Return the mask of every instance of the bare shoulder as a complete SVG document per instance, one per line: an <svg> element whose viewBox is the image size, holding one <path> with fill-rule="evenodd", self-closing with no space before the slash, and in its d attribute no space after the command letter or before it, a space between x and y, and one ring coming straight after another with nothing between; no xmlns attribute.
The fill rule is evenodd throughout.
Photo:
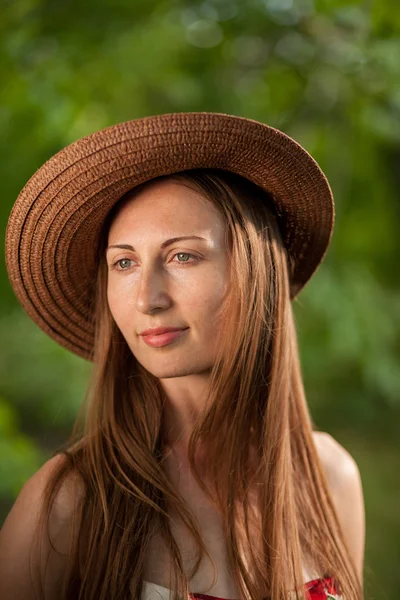
<svg viewBox="0 0 400 600"><path fill-rule="evenodd" d="M20 492L3 526L2 533L10 520L12 521L15 513L23 513L26 519L34 518L38 515L43 504L46 489L51 479L62 469L66 466L66 457L63 455L57 455L44 463L41 468L32 475L26 482ZM80 489L78 476L74 473L69 473L60 486L54 498L53 511L54 516L58 515L64 518L71 514L74 502Z"/></svg>
<svg viewBox="0 0 400 600"><path fill-rule="evenodd" d="M50 598L56 598L66 562L71 541L70 524L75 503L82 491L77 474L68 474L56 493L49 517L48 527L43 530L43 535L38 540L38 527L43 511L46 489L51 479L65 466L66 456L57 455L46 462L24 485L6 519L0 532L0 597L5 600L34 599L30 570L33 559L35 563L36 556L33 544L38 541L42 544L44 561L47 560L46 577L46 591ZM33 568L38 577L43 564L37 564Z"/></svg>
<svg viewBox="0 0 400 600"><path fill-rule="evenodd" d="M31 508L35 514L38 507L42 508L46 489L51 479L67 465L67 460L65 456L60 454L55 456L47 461L43 465L26 483L22 489L13 508L19 503L21 508ZM71 518L77 501L81 496L83 491L80 479L76 472L69 472L61 483L55 494L50 515L50 526L54 531L63 525L62 524Z"/></svg>
<svg viewBox="0 0 400 600"><path fill-rule="evenodd" d="M365 541L365 509L361 476L357 463L348 450L344 447L327 432L313 432L314 440L322 467L328 484L341 526L362 581Z"/></svg>
<svg viewBox="0 0 400 600"><path fill-rule="evenodd" d="M342 484L344 478L351 477L358 473L358 467L356 462L348 450L347 450L330 434L326 432L314 431L313 434L319 457L326 475L329 480L329 484L333 486Z"/></svg>

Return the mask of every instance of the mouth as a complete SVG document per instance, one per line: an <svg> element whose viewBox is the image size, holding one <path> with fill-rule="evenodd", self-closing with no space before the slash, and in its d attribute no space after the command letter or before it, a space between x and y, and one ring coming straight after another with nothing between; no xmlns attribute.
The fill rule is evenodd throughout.
<svg viewBox="0 0 400 600"><path fill-rule="evenodd" d="M144 342L148 345L152 347L160 347L164 346L169 345L176 340L178 340L183 337L186 332L189 328L170 331L156 335L152 334L146 335L141 336Z"/></svg>

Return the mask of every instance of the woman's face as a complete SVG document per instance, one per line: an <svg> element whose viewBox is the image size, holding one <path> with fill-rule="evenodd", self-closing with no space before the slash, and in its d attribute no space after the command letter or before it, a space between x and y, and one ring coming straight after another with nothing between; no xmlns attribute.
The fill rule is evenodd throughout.
<svg viewBox="0 0 400 600"><path fill-rule="evenodd" d="M225 246L225 225L219 212L201 193L193 190L180 183L169 180L152 182L124 204L112 222L109 232L106 255L108 267L107 297L110 309L115 321L136 359L150 372L159 378L180 377L186 375L203 373L211 368L214 360L214 345L217 338L219 325L217 313L228 287L228 250ZM170 343L160 347L152 347L146 344L140 333L144 330L158 327L188 328L180 336ZM181 236L198 236L205 239L176 240L163 247L166 241Z"/></svg>

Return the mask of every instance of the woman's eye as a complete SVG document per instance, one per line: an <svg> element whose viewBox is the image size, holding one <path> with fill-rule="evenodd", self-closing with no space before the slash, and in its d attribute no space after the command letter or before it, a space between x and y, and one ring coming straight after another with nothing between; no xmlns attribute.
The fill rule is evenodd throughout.
<svg viewBox="0 0 400 600"><path fill-rule="evenodd" d="M124 259L120 259L116 261L113 265L113 267L115 267L121 263L125 261L130 261L130 259L122 258ZM120 268L118 269L116 270L126 270L128 269Z"/></svg>
<svg viewBox="0 0 400 600"><path fill-rule="evenodd" d="M118 271L129 270L129 267L126 268L122 266L122 263L127 262L133 262L132 259L124 258L123 258L114 262L111 266L112 269L116 269ZM177 256L181 256L190 257L194 259L195 261L200 259L198 257L192 254L183 252L179 252L174 255L173 258ZM178 260L177 262L181 264L193 264L187 259L185 260Z"/></svg>
<svg viewBox="0 0 400 600"><path fill-rule="evenodd" d="M195 260L199 260L200 259L196 256L189 253L181 252L174 254L174 257L177 256L181 255L189 257L191 257ZM177 261L181 263L186 263L190 261L186 260L183 260L185 261Z"/></svg>

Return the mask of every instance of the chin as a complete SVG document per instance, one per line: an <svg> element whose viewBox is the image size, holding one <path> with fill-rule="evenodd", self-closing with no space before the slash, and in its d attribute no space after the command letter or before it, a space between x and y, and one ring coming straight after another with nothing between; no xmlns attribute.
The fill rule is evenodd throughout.
<svg viewBox="0 0 400 600"><path fill-rule="evenodd" d="M197 367L188 365L179 365L171 366L171 364L167 364L163 367L160 363L156 365L146 361L141 363L144 368L155 377L159 379L167 379L184 377L201 373L204 370Z"/></svg>
<svg viewBox="0 0 400 600"><path fill-rule="evenodd" d="M194 373L193 369L181 368L178 367L174 368L169 367L164 369L160 368L156 369L148 369L154 376L160 379L166 379L182 377L193 375Z"/></svg>

